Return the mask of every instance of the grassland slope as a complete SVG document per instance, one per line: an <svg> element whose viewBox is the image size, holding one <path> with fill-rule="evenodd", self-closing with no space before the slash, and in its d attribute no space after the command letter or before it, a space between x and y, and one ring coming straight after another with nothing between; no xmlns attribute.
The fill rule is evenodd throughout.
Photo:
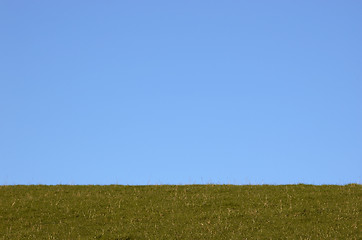
<svg viewBox="0 0 362 240"><path fill-rule="evenodd" d="M243 186L227 185L189 185L125 186L119 185L97 186L58 185L54 186L34 185L0 186L0 239L168 239L361 239L361 215L362 185L352 184L343 186L329 185L320 186L299 184L301 185L247 185Z"/></svg>

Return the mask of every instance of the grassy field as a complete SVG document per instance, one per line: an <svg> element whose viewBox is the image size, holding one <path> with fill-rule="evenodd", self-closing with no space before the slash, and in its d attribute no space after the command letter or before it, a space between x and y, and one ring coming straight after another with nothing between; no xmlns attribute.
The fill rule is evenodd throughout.
<svg viewBox="0 0 362 240"><path fill-rule="evenodd" d="M59 185L55 186L34 185L30 186L0 186L0 239L150 239L362 239L361 230L362 185L352 184L344 186L326 185L322 186L308 185L247 185L243 186L227 185L170 185L148 186L122 186L118 185L98 186Z"/></svg>

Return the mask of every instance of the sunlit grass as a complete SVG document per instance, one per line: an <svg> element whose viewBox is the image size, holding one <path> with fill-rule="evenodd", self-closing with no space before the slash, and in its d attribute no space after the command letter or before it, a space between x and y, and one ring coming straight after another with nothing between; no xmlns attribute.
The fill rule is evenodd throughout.
<svg viewBox="0 0 362 240"><path fill-rule="evenodd" d="M322 186L308 185L247 185L243 186L227 185L186 185L128 186L113 185L105 186L78 186L68 185L46 186L42 185L24 186L0 186L0 239L362 239L361 230L362 186L357 184L344 185L346 186L326 185Z"/></svg>

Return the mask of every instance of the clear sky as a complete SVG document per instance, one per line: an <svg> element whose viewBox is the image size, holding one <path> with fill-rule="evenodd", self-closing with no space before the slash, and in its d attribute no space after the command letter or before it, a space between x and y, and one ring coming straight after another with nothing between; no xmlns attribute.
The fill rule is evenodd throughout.
<svg viewBox="0 0 362 240"><path fill-rule="evenodd" d="M191 184L195 183L244 184L332 184L361 183L362 177L362 1L241 1L184 0L180 1L26 1L2 0L0 4L0 184Z"/></svg>

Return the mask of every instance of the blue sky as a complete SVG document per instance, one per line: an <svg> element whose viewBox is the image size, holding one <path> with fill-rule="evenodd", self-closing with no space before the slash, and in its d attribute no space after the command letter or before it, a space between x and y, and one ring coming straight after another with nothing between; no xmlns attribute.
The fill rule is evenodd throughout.
<svg viewBox="0 0 362 240"><path fill-rule="evenodd" d="M4 0L0 5L0 184L190 184L197 183L244 184L290 184L294 183L331 184L362 183L362 3L358 1L121 1L16 1Z"/></svg>

